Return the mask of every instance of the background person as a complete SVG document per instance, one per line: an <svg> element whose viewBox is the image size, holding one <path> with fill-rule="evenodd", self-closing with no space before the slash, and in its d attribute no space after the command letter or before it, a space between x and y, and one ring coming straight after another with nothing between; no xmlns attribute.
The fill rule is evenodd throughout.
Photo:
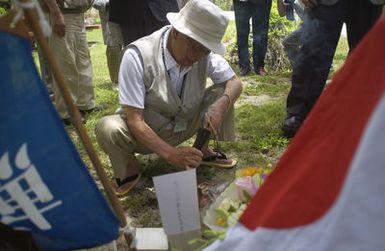
<svg viewBox="0 0 385 251"><path fill-rule="evenodd" d="M110 21L109 20L109 0L93 0L92 6L96 9L99 10L99 14L102 26L103 40L106 47L106 55L108 68L111 82L114 89L118 90L118 75L123 45L123 40L121 31L119 25Z"/></svg>
<svg viewBox="0 0 385 251"><path fill-rule="evenodd" d="M343 23L346 23L349 51L353 50L377 20L382 13L382 6L385 2L385 0L356 0L352 1L348 0L301 0L306 8L306 16L303 25L302 45L293 68L292 81L292 86L287 99L287 116L284 121L282 129L286 136L290 137L295 134L321 94L325 85L330 70L334 55L340 36Z"/></svg>
<svg viewBox="0 0 385 251"><path fill-rule="evenodd" d="M282 43L285 51L287 55L292 66L293 66L302 44L301 39L303 31L302 24L301 22L299 27L285 37ZM295 21L294 16L294 10L302 22L305 14L304 6L300 0L296 0L288 3L284 3L284 0L277 0L278 12L281 17L286 16L288 20ZM288 9L288 4L292 5Z"/></svg>
<svg viewBox="0 0 385 251"><path fill-rule="evenodd" d="M86 37L86 33L84 19L84 13L90 6L88 0L82 0L74 1L65 0L58 1L58 5L64 18L65 24L65 36L57 35L54 31L50 38L50 46L57 61L75 105L76 105L80 112L85 113L99 109L95 103L95 99L93 83L93 76L91 60ZM71 122L64 99L55 80L53 82L53 89L55 97L55 102L56 108L65 125L69 125Z"/></svg>
<svg viewBox="0 0 385 251"><path fill-rule="evenodd" d="M166 14L169 12L175 12L179 10L177 0L110 0L110 21L119 24L122 34L125 46L142 37L148 35L162 27L169 24L166 18Z"/></svg>
<svg viewBox="0 0 385 251"><path fill-rule="evenodd" d="M64 18L57 4L56 0L38 0L39 3L44 13L47 20L52 26L52 32L56 34L57 36L62 37L65 35L65 27ZM41 75L41 77L46 86L51 97L51 99L54 99L53 90L53 76L47 60L45 58L41 47L39 43L36 43L37 52L39 60Z"/></svg>
<svg viewBox="0 0 385 251"><path fill-rule="evenodd" d="M243 76L247 75L250 71L249 46L248 42L250 30L250 18L252 22L252 53L254 70L256 74L264 76L266 73L264 66L264 62L267 50L268 40L269 19L272 1L270 0L233 0L237 35L237 43L240 75Z"/></svg>

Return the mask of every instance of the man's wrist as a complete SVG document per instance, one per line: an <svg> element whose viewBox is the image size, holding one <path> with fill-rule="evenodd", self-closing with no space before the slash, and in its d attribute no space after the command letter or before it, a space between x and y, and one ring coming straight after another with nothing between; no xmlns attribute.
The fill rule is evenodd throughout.
<svg viewBox="0 0 385 251"><path fill-rule="evenodd" d="M57 22L63 22L64 24L64 17L60 11L53 11L55 12L50 12L52 19L53 19Z"/></svg>
<svg viewBox="0 0 385 251"><path fill-rule="evenodd" d="M223 93L221 97L222 99L223 97L227 100L227 104L225 112L228 112L232 104L232 102L231 98L228 94L224 93Z"/></svg>
<svg viewBox="0 0 385 251"><path fill-rule="evenodd" d="M172 155L172 153L174 149L175 148L169 145L167 146L162 149L160 149L157 153L159 156L167 162L169 162L170 158Z"/></svg>

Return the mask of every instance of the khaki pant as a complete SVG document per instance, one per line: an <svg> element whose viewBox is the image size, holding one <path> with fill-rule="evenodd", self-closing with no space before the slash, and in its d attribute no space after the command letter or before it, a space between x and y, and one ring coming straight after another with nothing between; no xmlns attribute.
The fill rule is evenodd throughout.
<svg viewBox="0 0 385 251"><path fill-rule="evenodd" d="M123 114L116 114L104 117L98 121L95 131L97 140L104 152L109 156L113 169L115 178L125 178L128 176L126 172L127 170L128 161L133 158L135 153L148 154L152 152L135 140L126 123L126 116ZM164 129L157 133L159 137L172 146L176 146L185 141L193 136L201 125L203 117L209 105L221 96L223 92L223 88L215 88L218 86L214 86L214 88L208 88L203 99L200 112L196 114L192 120L190 120L186 130L181 132L174 133L172 129ZM234 140L234 108L232 107L226 115L223 122L220 135L220 140Z"/></svg>
<svg viewBox="0 0 385 251"><path fill-rule="evenodd" d="M86 110L91 109L95 107L95 101L92 77L92 67L86 36L84 21L84 14L64 14L66 28L64 37L60 37L53 33L50 39L50 45L54 55L58 63L69 91L75 104L79 109ZM55 80L53 83L53 90L55 94L55 104L58 112L62 118L69 118L66 105Z"/></svg>
<svg viewBox="0 0 385 251"><path fill-rule="evenodd" d="M107 63L108 67L111 83L112 81L113 86L117 86L118 84L118 75L121 59L122 50L121 46L108 46L108 44L106 49Z"/></svg>

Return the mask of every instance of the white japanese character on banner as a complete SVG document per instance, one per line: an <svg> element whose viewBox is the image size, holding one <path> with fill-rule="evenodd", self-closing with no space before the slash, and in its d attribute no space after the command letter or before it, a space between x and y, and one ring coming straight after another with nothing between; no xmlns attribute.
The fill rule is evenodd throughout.
<svg viewBox="0 0 385 251"><path fill-rule="evenodd" d="M0 159L0 221L6 225L20 221L29 220L42 230L47 230L51 229L51 225L44 217L43 213L56 207L62 204L62 201L54 201L54 197L43 181L36 168L30 161L27 151L27 145L25 142L19 149L15 159L15 166L24 172L14 177L14 172L9 159L9 153L5 152Z"/></svg>

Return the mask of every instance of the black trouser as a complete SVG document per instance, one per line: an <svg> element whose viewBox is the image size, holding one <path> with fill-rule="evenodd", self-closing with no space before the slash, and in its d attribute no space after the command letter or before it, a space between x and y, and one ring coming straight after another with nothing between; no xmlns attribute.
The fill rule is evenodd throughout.
<svg viewBox="0 0 385 251"><path fill-rule="evenodd" d="M382 13L382 6L378 5L374 5L368 0L340 0L333 6L320 5L308 10L303 26L302 46L293 67L292 82L292 86L287 99L287 112L289 117L293 115L301 120L306 117L321 94L326 82L327 78L340 35L343 23L346 23L350 51L355 48L358 43L369 30Z"/></svg>
<svg viewBox="0 0 385 251"><path fill-rule="evenodd" d="M123 36L124 46L125 46L138 39L145 36L150 34L164 26L170 24L166 21L160 21L155 17L150 9L147 4L142 4L143 18L131 23L123 24L119 24Z"/></svg>

